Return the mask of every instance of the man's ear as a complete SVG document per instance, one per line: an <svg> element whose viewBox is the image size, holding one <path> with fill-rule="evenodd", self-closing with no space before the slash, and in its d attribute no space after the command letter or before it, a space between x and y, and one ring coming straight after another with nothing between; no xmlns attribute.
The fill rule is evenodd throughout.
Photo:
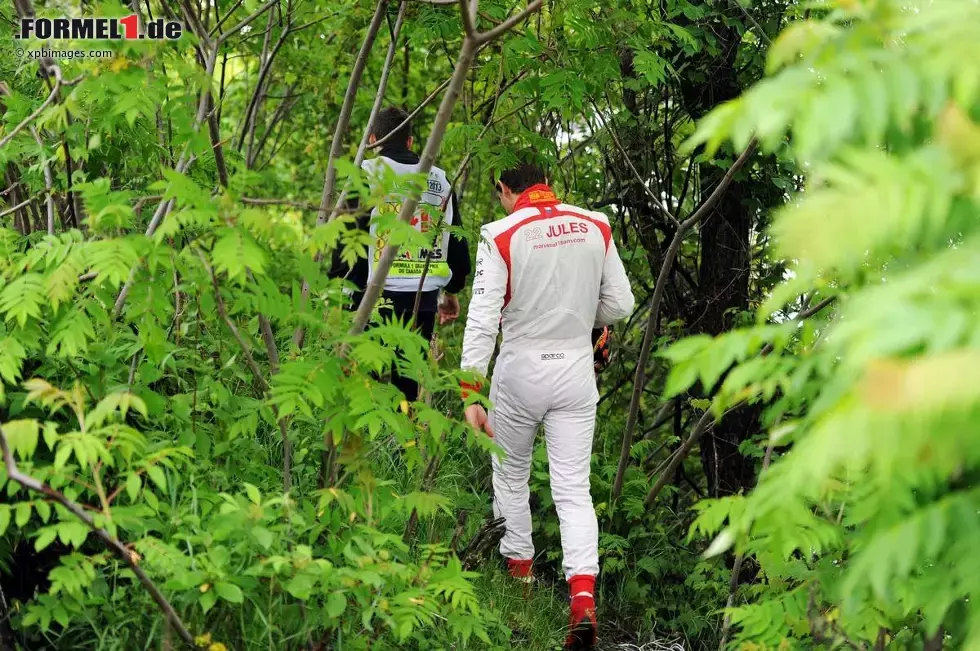
<svg viewBox="0 0 980 651"><path fill-rule="evenodd" d="M414 142L414 138L413 136L409 136L406 143L408 149L412 149Z"/></svg>
<svg viewBox="0 0 980 651"><path fill-rule="evenodd" d="M373 134L369 134L368 142L370 145L374 145L377 141L377 137L372 133Z"/></svg>

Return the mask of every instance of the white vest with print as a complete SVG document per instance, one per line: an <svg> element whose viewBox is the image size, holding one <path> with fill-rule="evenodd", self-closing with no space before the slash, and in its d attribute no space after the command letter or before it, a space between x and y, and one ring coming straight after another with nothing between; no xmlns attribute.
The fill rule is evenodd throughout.
<svg viewBox="0 0 980 651"><path fill-rule="evenodd" d="M444 229L437 235L436 230L441 225L453 225L454 219L450 184L444 171L434 165L429 172L427 185L411 222L414 227L426 236L431 243L431 258L422 289L426 291L437 290L448 284L452 276L447 260L450 233ZM416 248L403 247L399 251L384 285L384 290L399 292L417 292L430 247ZM370 282L385 245L385 239L377 234L376 216L385 213L400 213L405 196L395 193L387 196L384 203L372 209L370 229L372 240L368 253L369 270L368 278ZM386 166L399 175L417 173L419 164L404 164L382 156L362 162L362 168L367 174L369 182L374 182L372 177L384 171L379 166Z"/></svg>

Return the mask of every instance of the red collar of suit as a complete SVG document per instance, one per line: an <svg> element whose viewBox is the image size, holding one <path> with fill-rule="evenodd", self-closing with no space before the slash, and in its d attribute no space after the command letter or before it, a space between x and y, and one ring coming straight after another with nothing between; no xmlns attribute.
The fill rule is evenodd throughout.
<svg viewBox="0 0 980 651"><path fill-rule="evenodd" d="M549 186L545 184L537 184L528 188L520 194L514 205L513 212L529 207L535 207L547 205L555 205L560 203L555 194Z"/></svg>

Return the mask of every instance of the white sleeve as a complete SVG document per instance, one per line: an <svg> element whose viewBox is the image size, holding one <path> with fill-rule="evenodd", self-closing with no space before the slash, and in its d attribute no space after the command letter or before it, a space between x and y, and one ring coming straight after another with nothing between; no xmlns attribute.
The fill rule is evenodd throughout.
<svg viewBox="0 0 980 651"><path fill-rule="evenodd" d="M461 364L463 370L473 371L485 376L495 347L508 280L508 272L505 262L486 228L481 230L481 240L478 247L472 295L469 306L463 341Z"/></svg>
<svg viewBox="0 0 980 651"><path fill-rule="evenodd" d="M600 288L599 303L596 315L595 327L599 328L611 325L631 314L635 305L635 301L627 275L614 240L610 238L607 252L605 257Z"/></svg>

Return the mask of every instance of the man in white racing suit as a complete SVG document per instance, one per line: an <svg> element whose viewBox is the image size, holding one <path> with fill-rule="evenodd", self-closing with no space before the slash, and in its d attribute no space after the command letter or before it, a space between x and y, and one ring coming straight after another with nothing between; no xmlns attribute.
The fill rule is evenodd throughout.
<svg viewBox="0 0 980 651"><path fill-rule="evenodd" d="M571 592L571 631L565 648L592 648L595 636L594 584L598 569L598 527L589 489L590 461L598 397L593 360L593 329L608 326L632 313L634 297L605 215L560 202L547 184L543 172L534 164L524 163L499 175L497 194L509 216L482 227L471 300L465 329L461 368L485 377L500 327L504 333L490 388L491 414L475 403L465 408L468 423L492 436L507 456L493 459L494 516L505 518L506 532L499 546L514 577L529 577L534 553L528 485L534 440L539 424L544 424L553 498L560 522L563 568ZM463 383L464 398L481 386Z"/></svg>

